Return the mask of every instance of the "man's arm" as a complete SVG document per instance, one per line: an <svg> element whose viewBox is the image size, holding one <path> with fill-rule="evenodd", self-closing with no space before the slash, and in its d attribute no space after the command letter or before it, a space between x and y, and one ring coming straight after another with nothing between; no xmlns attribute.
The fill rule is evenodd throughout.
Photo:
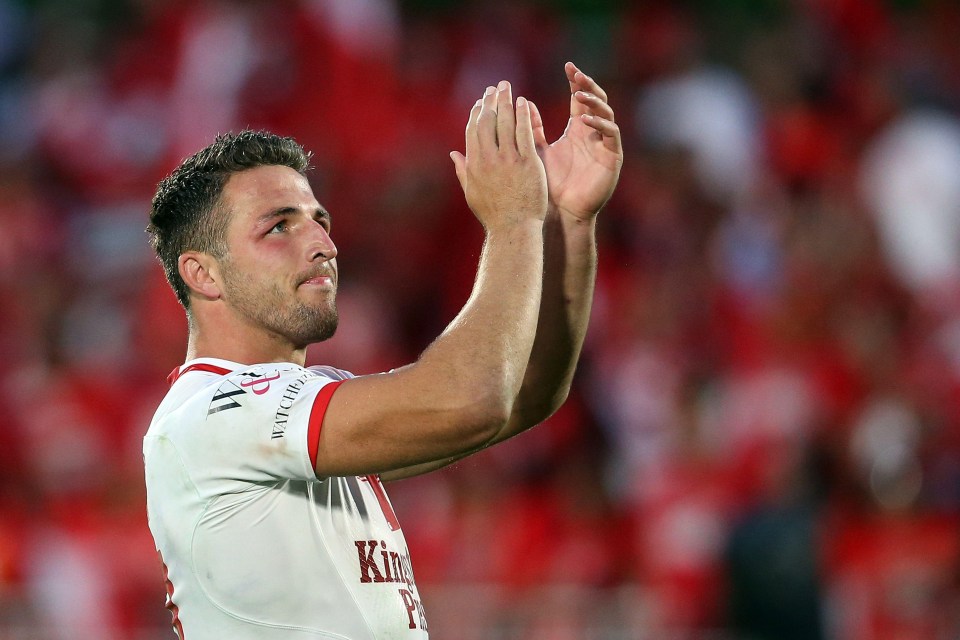
<svg viewBox="0 0 960 640"><path fill-rule="evenodd" d="M496 444L543 421L562 405L568 393L585 335L591 307L596 268L595 224L564 221L557 211L550 211L544 225L545 260L543 289L535 342L523 381L508 422L485 446ZM475 452L471 450L458 455L384 473L381 479L390 481L427 473L453 463Z"/></svg>
<svg viewBox="0 0 960 640"><path fill-rule="evenodd" d="M490 444L507 439L543 421L560 407L568 395L587 329L592 304L597 265L596 222L598 213L611 196L618 181L623 158L620 133L605 91L569 61L565 69L571 93L570 118L563 136L552 144L548 144L539 112L533 107L534 137L547 172L549 208L545 229L545 271L537 334L525 378L508 424Z"/></svg>
<svg viewBox="0 0 960 640"><path fill-rule="evenodd" d="M452 154L468 204L487 231L473 292L457 317L415 363L387 374L355 378L342 383L330 401L323 421L316 463L318 477L378 473L462 454L481 448L503 429L513 411L534 341L543 277L543 220L547 210L546 180L542 162L536 152L530 104L519 99L515 110L508 85L503 82L499 92L490 87L471 112L466 131L466 155Z"/></svg>
<svg viewBox="0 0 960 640"><path fill-rule="evenodd" d="M571 91L571 116L563 136L551 145L547 143L540 114L533 105L533 130L538 152L544 160L549 188L549 210L544 227L544 278L535 340L522 385L507 423L485 446L501 442L543 421L560 407L568 395L586 332L592 304L597 262L596 239L596 215L612 194L618 179L623 156L619 130L603 89L570 62L565 68ZM443 467L469 455L473 451L383 474L386 481L425 473Z"/></svg>

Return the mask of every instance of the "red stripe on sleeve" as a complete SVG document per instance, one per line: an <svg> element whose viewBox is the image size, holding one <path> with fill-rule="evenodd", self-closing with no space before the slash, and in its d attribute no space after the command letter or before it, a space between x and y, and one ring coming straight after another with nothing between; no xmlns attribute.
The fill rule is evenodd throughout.
<svg viewBox="0 0 960 640"><path fill-rule="evenodd" d="M319 441L322 425L326 410L335 391L344 380L327 383L318 393L312 407L309 419L307 438L308 438L308 450L312 467L316 469Z"/></svg>

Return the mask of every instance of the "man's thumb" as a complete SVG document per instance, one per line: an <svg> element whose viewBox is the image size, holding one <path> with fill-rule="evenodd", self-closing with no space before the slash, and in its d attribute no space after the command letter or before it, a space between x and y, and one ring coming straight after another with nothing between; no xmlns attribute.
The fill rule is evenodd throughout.
<svg viewBox="0 0 960 640"><path fill-rule="evenodd" d="M465 158L460 152L455 151L451 151L449 155L454 164L457 177L462 189L466 191L466 181Z"/></svg>

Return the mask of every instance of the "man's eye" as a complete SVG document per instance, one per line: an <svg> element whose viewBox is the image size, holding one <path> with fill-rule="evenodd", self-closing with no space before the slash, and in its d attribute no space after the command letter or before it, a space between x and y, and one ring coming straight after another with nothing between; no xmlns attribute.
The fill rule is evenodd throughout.
<svg viewBox="0 0 960 640"><path fill-rule="evenodd" d="M287 223L284 219L276 224L270 229L269 233L278 233L283 231L286 229Z"/></svg>

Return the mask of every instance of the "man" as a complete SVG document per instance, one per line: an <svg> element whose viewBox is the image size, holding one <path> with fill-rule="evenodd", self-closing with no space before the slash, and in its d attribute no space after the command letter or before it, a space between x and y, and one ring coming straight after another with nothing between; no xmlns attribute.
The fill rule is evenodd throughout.
<svg viewBox="0 0 960 640"><path fill-rule="evenodd" d="M415 363L384 374L358 377L331 367L304 367L307 345L331 337L336 327L337 251L331 237L331 216L315 199L306 178L308 158L293 140L250 131L223 137L187 160L159 185L152 207L149 232L172 287L188 313L189 333L186 362L170 375L171 386L144 439L149 523L164 565L169 608L181 639L425 638L428 631L403 534L380 481L428 472L521 432L553 414L566 397L586 329L595 275L595 217L617 183L622 157L620 134L602 88L568 62L565 69L571 88L571 116L565 135L549 146L536 106L520 97L514 106L508 82L488 88L469 113L465 154L450 154L467 202L487 233L472 293L460 313Z"/></svg>

